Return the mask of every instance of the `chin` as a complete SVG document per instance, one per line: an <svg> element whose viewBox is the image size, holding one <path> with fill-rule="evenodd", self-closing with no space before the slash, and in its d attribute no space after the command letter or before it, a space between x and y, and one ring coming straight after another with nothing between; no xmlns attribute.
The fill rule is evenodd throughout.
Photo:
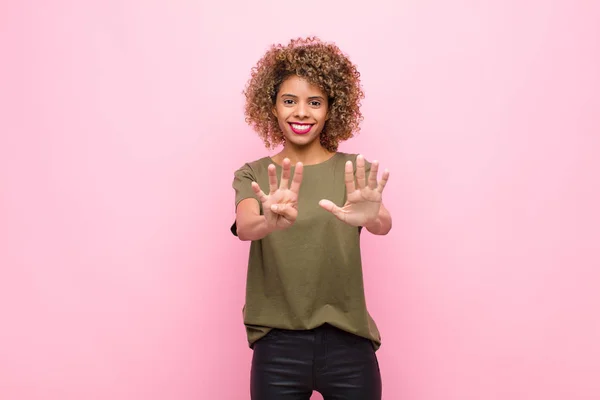
<svg viewBox="0 0 600 400"><path fill-rule="evenodd" d="M318 141L318 138L302 138L294 137L296 138L287 139L285 140L299 147L305 147L311 145L316 141Z"/></svg>

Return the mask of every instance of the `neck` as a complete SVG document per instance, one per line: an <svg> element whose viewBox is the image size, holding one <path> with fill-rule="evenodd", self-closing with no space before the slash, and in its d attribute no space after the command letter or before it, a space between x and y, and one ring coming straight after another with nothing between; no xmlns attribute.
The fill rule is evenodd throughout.
<svg viewBox="0 0 600 400"><path fill-rule="evenodd" d="M290 159L292 165L298 162L301 162L305 165L317 164L325 161L331 157L334 153L327 150L320 145L309 148L302 148L286 145L281 152L272 158L278 163L282 162L284 158Z"/></svg>

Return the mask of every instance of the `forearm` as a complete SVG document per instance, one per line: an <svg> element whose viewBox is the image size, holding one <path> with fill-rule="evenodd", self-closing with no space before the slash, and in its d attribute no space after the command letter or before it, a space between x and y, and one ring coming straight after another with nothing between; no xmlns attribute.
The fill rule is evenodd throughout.
<svg viewBox="0 0 600 400"><path fill-rule="evenodd" d="M369 223L364 226L367 230L373 234L378 235L386 235L391 229L392 225L392 221L391 216L388 210L382 205L379 212L378 216L373 222Z"/></svg>
<svg viewBox="0 0 600 400"><path fill-rule="evenodd" d="M236 221L237 229L237 233L240 240L245 241L250 241L259 240L263 238L273 231L268 227L267 222L264 215L258 215L254 215L244 216L244 218L240 218Z"/></svg>

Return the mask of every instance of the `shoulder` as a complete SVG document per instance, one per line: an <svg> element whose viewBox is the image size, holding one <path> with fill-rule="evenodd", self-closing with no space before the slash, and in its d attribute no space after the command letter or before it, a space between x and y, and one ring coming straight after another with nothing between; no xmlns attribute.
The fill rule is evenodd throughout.
<svg viewBox="0 0 600 400"><path fill-rule="evenodd" d="M247 162L240 166L235 172L236 175L241 174L248 174L248 173L252 174L261 173L262 171L267 169L269 164L271 163L271 159L267 156L256 160Z"/></svg>
<svg viewBox="0 0 600 400"><path fill-rule="evenodd" d="M351 161L353 164L354 169L356 169L356 160L359 154L357 153L350 153L338 152L337 155L339 161L345 164L347 161ZM371 164L367 159L365 156L365 165L368 169L369 168Z"/></svg>
<svg viewBox="0 0 600 400"><path fill-rule="evenodd" d="M337 152L337 154L336 154L339 160L346 161L352 161L354 162L357 156L358 155L353 153Z"/></svg>
<svg viewBox="0 0 600 400"><path fill-rule="evenodd" d="M361 154L364 156L364 154L360 153L353 153L337 152L337 156L345 161L350 161L355 162L358 155ZM367 161L367 157L363 157L365 158L365 161Z"/></svg>

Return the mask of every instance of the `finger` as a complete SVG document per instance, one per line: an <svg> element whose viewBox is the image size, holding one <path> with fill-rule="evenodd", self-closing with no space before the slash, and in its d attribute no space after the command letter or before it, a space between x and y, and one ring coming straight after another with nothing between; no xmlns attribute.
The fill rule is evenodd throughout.
<svg viewBox="0 0 600 400"><path fill-rule="evenodd" d="M358 188L361 189L365 187L366 186L365 177L365 161L363 156L362 155L358 155L356 159L356 179Z"/></svg>
<svg viewBox="0 0 600 400"><path fill-rule="evenodd" d="M388 170L386 169L383 174L381 179L379 182L377 189L380 193L382 193L387 183L390 174Z"/></svg>
<svg viewBox="0 0 600 400"><path fill-rule="evenodd" d="M277 181L276 168L274 164L270 164L268 167L269 189L271 195L273 193L277 190Z"/></svg>
<svg viewBox="0 0 600 400"><path fill-rule="evenodd" d="M294 222L297 216L297 209L287 204L275 204L271 206L271 211L277 214L282 216L286 219Z"/></svg>
<svg viewBox="0 0 600 400"><path fill-rule="evenodd" d="M378 188L377 187L377 179L379 163L378 161L374 160L372 164L371 163L371 167L368 179L368 184L369 188L374 189Z"/></svg>
<svg viewBox="0 0 600 400"><path fill-rule="evenodd" d="M345 182L347 193L349 194L355 191L355 183L354 176L353 165L351 161L347 161L345 165Z"/></svg>
<svg viewBox="0 0 600 400"><path fill-rule="evenodd" d="M289 184L289 180L291 172L291 168L290 161L287 157L283 160L282 167L282 173L280 182L279 189L288 189Z"/></svg>
<svg viewBox="0 0 600 400"><path fill-rule="evenodd" d="M342 209L329 200L324 199L319 202L320 206L331 213L335 216L342 221L345 221L346 215L342 210Z"/></svg>
<svg viewBox="0 0 600 400"><path fill-rule="evenodd" d="M299 161L296 165L290 189L293 193L298 194L301 184L303 176L303 164Z"/></svg>
<svg viewBox="0 0 600 400"><path fill-rule="evenodd" d="M252 188L255 193L261 202L262 203L264 203L267 199L268 198L266 194L261 190L259 185L255 182L252 182L251 185Z"/></svg>

